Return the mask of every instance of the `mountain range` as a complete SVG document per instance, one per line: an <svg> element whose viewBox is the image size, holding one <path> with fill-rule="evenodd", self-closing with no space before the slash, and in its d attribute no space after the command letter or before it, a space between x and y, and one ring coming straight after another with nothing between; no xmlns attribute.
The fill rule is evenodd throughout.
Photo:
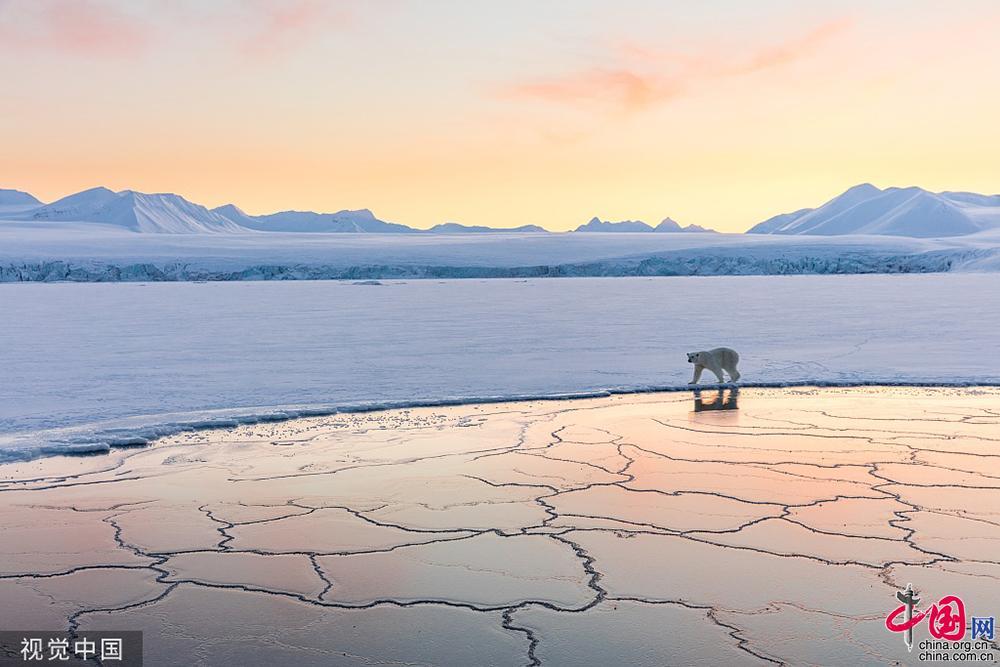
<svg viewBox="0 0 1000 667"><path fill-rule="evenodd" d="M816 208L808 208L775 216L752 227L747 233L757 234L810 235L832 235L861 234L918 237L940 237L966 235L1000 227L1000 195L985 195L963 192L948 192L934 193L918 187L893 187L881 189L868 182L854 187Z"/></svg>
<svg viewBox="0 0 1000 667"><path fill-rule="evenodd" d="M595 217L585 224L576 228L574 232L649 232L666 233L689 232L714 232L714 230L691 224L683 227L669 217L664 219L655 228L642 221L634 221L630 220L617 222L603 221Z"/></svg>
<svg viewBox="0 0 1000 667"><path fill-rule="evenodd" d="M380 220L368 209L352 210L343 210L333 213L319 213L308 211L287 211L251 217L232 203L211 210L243 228L260 231L283 232L350 233L412 233L418 231L407 226Z"/></svg>
<svg viewBox="0 0 1000 667"><path fill-rule="evenodd" d="M535 225L525 225L513 228L493 228L482 226L469 226L451 222L437 225L426 231L399 224L380 220L368 209L338 211L333 213L320 213L308 211L286 211L259 216L248 215L233 203L210 209L175 194L162 193L150 194L127 190L116 192L104 187L94 187L45 204L27 193L16 190L0 189L0 214L6 220L89 222L118 226L135 232L184 234L197 233L283 232L429 234L500 233L547 233L545 229Z"/></svg>
<svg viewBox="0 0 1000 667"><path fill-rule="evenodd" d="M379 219L369 209L343 210L331 213L292 210L263 215L249 215L233 203L210 209L189 201L178 195L164 193L150 194L129 190L116 192L105 187L96 187L44 204L27 193L15 190L0 190L0 211L5 219L16 220L96 222L147 233L235 233L251 231L297 233L453 234L508 233L549 233L538 225L525 225L509 228L497 228L448 222L423 230ZM695 225L682 227L668 217L655 228L641 222L605 222L595 217L588 223L579 227L578 232L607 231L675 232L710 231Z"/></svg>
<svg viewBox="0 0 1000 667"><path fill-rule="evenodd" d="M483 226L469 226L453 222L438 224L427 230L420 230L396 223L387 222L377 219L370 209L344 210L333 213L321 213L297 211L288 211L258 216L250 216L234 205L228 204L211 210L246 228L263 231L299 232L352 233L435 233L439 234L548 232L537 225L524 225L512 228L494 228Z"/></svg>
<svg viewBox="0 0 1000 667"><path fill-rule="evenodd" d="M249 215L232 203L211 210L173 193L142 193L132 190L114 191L104 187L95 187L46 204L24 191L0 188L0 215L5 220L99 222L142 233L241 233L245 232L415 234L526 233L548 233L544 228L532 224L511 228L495 228L448 222L423 230L379 219L368 209L320 213L309 211L286 211L263 215ZM869 183L855 186L820 206L777 215L750 228L748 234L836 236L851 234L927 237L959 236L1000 228L1000 195L984 195L967 192L932 192L916 187L881 189ZM697 225L682 226L668 217L654 227L637 219L612 222L595 217L575 229L574 233L624 232L655 233L710 233L714 231Z"/></svg>

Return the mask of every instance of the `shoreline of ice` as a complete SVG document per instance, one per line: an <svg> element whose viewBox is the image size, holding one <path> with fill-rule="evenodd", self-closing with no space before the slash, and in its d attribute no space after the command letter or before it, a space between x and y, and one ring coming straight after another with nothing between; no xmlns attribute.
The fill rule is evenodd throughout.
<svg viewBox="0 0 1000 667"><path fill-rule="evenodd" d="M907 273L995 270L1000 266L1000 232L985 232L968 236L933 238L852 235L838 236L783 236L703 233L665 234L607 233L428 235L290 233L201 235L141 234L93 223L0 222L0 282L103 282L321 280L666 276Z"/></svg>
<svg viewBox="0 0 1000 667"><path fill-rule="evenodd" d="M163 415L143 415L103 422L25 433L13 433L0 436L0 464L16 463L54 456L83 456L109 453L114 450L148 446L160 439L181 433L314 417L410 409L527 402L559 401L658 393L676 393L738 389L774 389L805 388L828 389L863 387L967 389L1000 387L1000 378L990 380L821 380L773 381L621 387L570 392L453 397L405 401L367 401L337 405L278 406L254 408L238 408L187 413L167 413ZM67 439L49 438L42 444L32 446L19 443L57 434L78 434ZM179 420L155 422L125 426L129 423L159 417L173 416ZM107 423L105 428L94 428Z"/></svg>
<svg viewBox="0 0 1000 667"><path fill-rule="evenodd" d="M910 275L678 278L589 278L546 280L388 282L376 287L333 282L87 284L83 283L0 285L0 300L7 318L0 336L0 457L7 459L140 444L170 431L333 411L600 394L610 392L687 390L692 371L684 352L726 345L740 351L744 386L847 386L854 384L967 386L1000 382L1000 273Z"/></svg>
<svg viewBox="0 0 1000 667"><path fill-rule="evenodd" d="M693 253L684 251L590 262L517 266L466 266L407 264L364 264L343 266L319 264L251 264L230 268L216 267L189 261L122 263L59 260L0 264L0 283L49 282L222 282L245 281L341 281L407 279L506 279L592 277L682 277L705 276L832 275L936 273L968 270L990 270L1000 255L995 249L939 250L913 254L885 254L858 252L824 255L803 253L787 250L773 255L748 253Z"/></svg>

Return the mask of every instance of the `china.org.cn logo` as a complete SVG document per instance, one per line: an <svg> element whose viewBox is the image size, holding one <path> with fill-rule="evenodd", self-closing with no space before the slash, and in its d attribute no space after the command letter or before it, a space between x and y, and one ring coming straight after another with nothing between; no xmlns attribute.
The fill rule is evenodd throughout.
<svg viewBox="0 0 1000 667"><path fill-rule="evenodd" d="M968 627L972 641L993 641L995 637L995 616L972 616L969 623L963 599L955 595L945 595L928 608L918 608L921 600L914 592L912 584L908 584L906 589L896 592L896 598L901 604L889 613L885 620L885 626L891 632L903 634L904 643L910 652L913 647L913 629L926 620L928 631L933 638L945 642L961 642L965 637ZM934 646L930 648L944 648L941 646ZM972 647L962 647L967 650Z"/></svg>

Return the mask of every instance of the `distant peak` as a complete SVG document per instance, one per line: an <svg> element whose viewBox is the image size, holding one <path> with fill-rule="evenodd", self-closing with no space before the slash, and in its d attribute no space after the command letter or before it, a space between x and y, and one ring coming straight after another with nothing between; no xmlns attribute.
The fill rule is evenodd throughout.
<svg viewBox="0 0 1000 667"><path fill-rule="evenodd" d="M594 217L587 223L578 227L575 231L580 232L598 232L605 231L628 232L648 232L654 230L649 225L641 221L626 220L617 222L603 221L598 217Z"/></svg>
<svg viewBox="0 0 1000 667"><path fill-rule="evenodd" d="M360 219L376 220L374 213L369 209L364 208L360 209L354 210L347 209L341 210L333 214L335 216L349 216L353 218Z"/></svg>
<svg viewBox="0 0 1000 667"><path fill-rule="evenodd" d="M911 194L927 194L932 195L935 194L918 186L907 186L903 187L893 187L887 188L884 192L901 192Z"/></svg>
<svg viewBox="0 0 1000 667"><path fill-rule="evenodd" d="M868 182L865 182L854 186L846 190L844 194L874 194L882 192L882 190L876 186Z"/></svg>
<svg viewBox="0 0 1000 667"><path fill-rule="evenodd" d="M89 188L74 194L79 195L88 195L93 194L110 195L114 195L118 193L106 187L102 186L97 186L95 187Z"/></svg>
<svg viewBox="0 0 1000 667"><path fill-rule="evenodd" d="M480 225L467 225L455 222L447 222L435 225L426 231L430 233L437 233L441 234L452 233L503 233L546 232L546 230L536 225L523 225L515 227L502 227L498 228Z"/></svg>
<svg viewBox="0 0 1000 667"><path fill-rule="evenodd" d="M694 224L689 224L682 228L682 231L689 232L699 232L718 233L716 230L698 225Z"/></svg>
<svg viewBox="0 0 1000 667"><path fill-rule="evenodd" d="M715 230L710 229L694 224L689 224L684 227L671 218L667 217L662 220L654 229L655 232L665 233L688 232L714 232Z"/></svg>
<svg viewBox="0 0 1000 667"><path fill-rule="evenodd" d="M253 219L242 210L234 204L230 203L211 209L211 212L239 225L244 225L248 223L253 223Z"/></svg>
<svg viewBox="0 0 1000 667"><path fill-rule="evenodd" d="M869 183L861 183L814 209L803 209L797 212L775 216L751 228L752 233L828 236L841 235L867 235L900 236L928 238L957 236L975 233L1000 226L1000 202L988 196L967 193L958 195L932 192L917 186L878 188Z"/></svg>
<svg viewBox="0 0 1000 667"><path fill-rule="evenodd" d="M149 193L127 189L119 192L118 195L130 197L134 199L161 200L179 200L188 201L182 196L175 193L163 192Z"/></svg>
<svg viewBox="0 0 1000 667"><path fill-rule="evenodd" d="M656 231L679 231L682 229L680 225L670 217L666 217L655 227Z"/></svg>
<svg viewBox="0 0 1000 667"><path fill-rule="evenodd" d="M4 189L0 188L0 205L38 205L42 203L34 196L24 191L13 189Z"/></svg>

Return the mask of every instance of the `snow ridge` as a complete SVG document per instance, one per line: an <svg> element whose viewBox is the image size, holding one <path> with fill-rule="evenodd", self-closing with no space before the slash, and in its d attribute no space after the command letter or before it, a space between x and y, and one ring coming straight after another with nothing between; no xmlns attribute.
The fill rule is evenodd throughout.
<svg viewBox="0 0 1000 667"><path fill-rule="evenodd" d="M4 189L0 188L0 207L38 206L42 203L31 194L19 190L11 189Z"/></svg>
<svg viewBox="0 0 1000 667"><path fill-rule="evenodd" d="M117 193L105 187L96 187L22 213L12 218L40 221L77 221L106 224L137 232L182 234L232 232L247 232L244 228L225 217L174 194L149 194L128 190Z"/></svg>
<svg viewBox="0 0 1000 667"><path fill-rule="evenodd" d="M287 211L261 216L245 216L238 223L244 227L260 231L279 232L351 233L412 233L416 230L401 224L387 222L380 220L368 209L344 210L333 213L318 213L306 211Z"/></svg>
<svg viewBox="0 0 1000 667"><path fill-rule="evenodd" d="M661 233L682 233L686 232L705 233L716 233L715 230L692 224L682 226L670 217L664 218L655 228L642 221L630 220L616 222L604 221L597 217L593 217L590 221L576 228L574 232L631 232L646 233L650 232Z"/></svg>
<svg viewBox="0 0 1000 667"><path fill-rule="evenodd" d="M772 217L751 228L747 233L756 234L797 234L824 235L869 234L929 238L967 235L1000 227L1000 194L992 196L958 192L933 193L918 187L880 189L868 182L853 187L815 209L805 209Z"/></svg>

